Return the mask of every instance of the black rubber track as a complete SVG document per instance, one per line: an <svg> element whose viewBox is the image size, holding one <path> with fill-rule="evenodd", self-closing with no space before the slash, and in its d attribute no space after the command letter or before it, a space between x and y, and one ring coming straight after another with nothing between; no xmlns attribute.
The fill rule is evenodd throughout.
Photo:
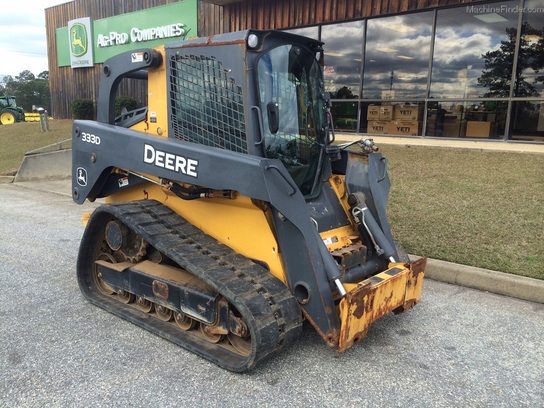
<svg viewBox="0 0 544 408"><path fill-rule="evenodd" d="M77 277L81 291L90 302L130 321L201 356L226 369L238 372L249 370L262 360L282 350L298 338L301 332L302 318L299 305L287 287L266 269L207 235L164 205L154 200L144 200L124 203L102 205L94 211L85 230L81 243L77 264ZM252 349L249 356L243 356L224 347L207 342L200 336L176 328L173 324L162 321L129 305L124 304L99 292L92 278L93 263L103 244L105 224L112 219L118 219L158 250L183 268L206 282L231 303L245 319L251 333Z"/></svg>

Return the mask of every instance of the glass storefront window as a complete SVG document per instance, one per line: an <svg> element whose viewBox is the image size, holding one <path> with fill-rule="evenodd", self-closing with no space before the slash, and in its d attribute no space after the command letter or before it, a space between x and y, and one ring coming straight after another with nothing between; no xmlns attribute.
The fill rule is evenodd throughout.
<svg viewBox="0 0 544 408"><path fill-rule="evenodd" d="M507 103L503 101L489 101L473 102L450 101L446 102L428 102L427 111L426 136L433 136L451 138L481 138L492 139L501 138L504 133L506 120L506 113Z"/></svg>
<svg viewBox="0 0 544 408"><path fill-rule="evenodd" d="M433 18L433 12L421 12L417 13L368 20L363 88L363 98L370 99L421 98L426 97L427 80Z"/></svg>
<svg viewBox="0 0 544 408"><path fill-rule="evenodd" d="M514 54L515 34L518 18L519 0L479 5L471 5L455 8L438 10L437 17L430 96L436 98L508 97L509 95Z"/></svg>
<svg viewBox="0 0 544 408"><path fill-rule="evenodd" d="M414 136L421 136L424 102L394 102L370 103L366 103L361 103L361 115L360 132L375 135Z"/></svg>
<svg viewBox="0 0 544 408"><path fill-rule="evenodd" d="M514 96L521 97L540 97L544 95L544 4L541 0L529 0L525 2L525 8L523 14L523 23L521 31L520 48L518 56L518 60L516 84L514 91Z"/></svg>
<svg viewBox="0 0 544 408"><path fill-rule="evenodd" d="M485 3L466 3L455 7L347 22L300 29L289 31L318 38L325 43L324 66L325 90L331 94L334 125L337 131L365 133L371 135L391 135L466 138L511 139L544 142L544 28L544 5L541 0L504 0Z"/></svg>
<svg viewBox="0 0 544 408"><path fill-rule="evenodd" d="M540 101L517 101L512 104L512 123L511 136L512 140L544 141L544 100Z"/></svg>
<svg viewBox="0 0 544 408"><path fill-rule="evenodd" d="M317 25L312 27L295 28L286 30L284 31L287 32L303 36L317 40L319 39L319 31Z"/></svg>
<svg viewBox="0 0 544 408"><path fill-rule="evenodd" d="M359 21L322 26L321 40L325 43L324 47L325 51L324 63L325 90L331 94L332 99L355 99L359 97L360 89L360 78L364 32L364 20Z"/></svg>
<svg viewBox="0 0 544 408"><path fill-rule="evenodd" d="M333 120L334 127L336 131L355 132L357 129L357 120L358 104L357 100L353 100L355 101L343 102L333 101L332 103L331 112Z"/></svg>

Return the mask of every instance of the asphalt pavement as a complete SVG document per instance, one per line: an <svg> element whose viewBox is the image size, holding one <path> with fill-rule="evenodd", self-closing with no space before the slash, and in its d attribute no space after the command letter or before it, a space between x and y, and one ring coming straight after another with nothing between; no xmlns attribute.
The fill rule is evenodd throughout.
<svg viewBox="0 0 544 408"><path fill-rule="evenodd" d="M421 303L405 314L387 316L375 323L367 337L345 353L338 354L328 348L310 326L305 326L302 336L294 346L245 375L230 373L173 344L89 304L80 294L75 277L75 264L82 231L81 214L94 208L97 204L75 205L67 195L39 191L12 184L0 184L0 348L0 407L7 407L134 407L349 407L380 406L442 407L447 406L480 407L541 407L544 400L544 349L541 342L544 329L544 305L426 279Z"/></svg>

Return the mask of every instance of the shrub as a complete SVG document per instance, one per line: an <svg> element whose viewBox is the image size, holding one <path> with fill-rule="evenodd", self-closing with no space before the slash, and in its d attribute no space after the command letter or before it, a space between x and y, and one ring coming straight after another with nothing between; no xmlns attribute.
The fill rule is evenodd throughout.
<svg viewBox="0 0 544 408"><path fill-rule="evenodd" d="M115 103L115 116L119 116L120 115L123 108L126 108L127 112L135 109L139 106L137 102L134 98L126 96L120 96L116 98Z"/></svg>
<svg viewBox="0 0 544 408"><path fill-rule="evenodd" d="M72 114L74 119L93 120L94 118L94 102L89 99L75 99L72 105Z"/></svg>

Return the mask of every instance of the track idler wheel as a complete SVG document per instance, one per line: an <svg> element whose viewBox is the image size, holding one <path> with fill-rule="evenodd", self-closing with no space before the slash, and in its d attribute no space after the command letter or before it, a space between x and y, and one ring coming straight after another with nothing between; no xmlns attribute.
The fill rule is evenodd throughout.
<svg viewBox="0 0 544 408"><path fill-rule="evenodd" d="M140 262L146 254L147 244L142 237L136 234L118 220L113 220L107 223L105 233L105 238L108 245L112 251L117 251L123 255L127 261L134 262Z"/></svg>

